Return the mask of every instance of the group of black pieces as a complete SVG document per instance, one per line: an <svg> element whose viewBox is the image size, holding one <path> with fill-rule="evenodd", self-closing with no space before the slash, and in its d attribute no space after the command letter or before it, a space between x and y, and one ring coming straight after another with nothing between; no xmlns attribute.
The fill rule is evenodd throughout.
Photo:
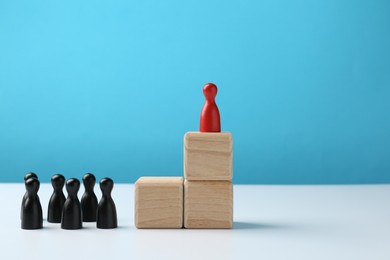
<svg viewBox="0 0 390 260"><path fill-rule="evenodd" d="M66 189L69 197L65 198L63 191L65 183L65 177L59 173L52 176L51 181L54 190L48 204L48 208L47 221L51 223L61 223L61 228L70 230L75 229L82 229L82 222L96 222L97 228L104 229L111 229L117 227L117 220L116 207L111 195L114 184L111 178L103 178L100 182L100 188L102 192L102 197L99 203L94 192L94 188L96 181L95 175L88 173L83 176L83 182L85 191L80 202L77 196L80 186L80 180L73 178L66 180ZM43 222L42 209L38 193L40 185L38 177L35 173L29 172L24 177L26 192L23 197L21 208L21 229L39 229L43 227Z"/></svg>

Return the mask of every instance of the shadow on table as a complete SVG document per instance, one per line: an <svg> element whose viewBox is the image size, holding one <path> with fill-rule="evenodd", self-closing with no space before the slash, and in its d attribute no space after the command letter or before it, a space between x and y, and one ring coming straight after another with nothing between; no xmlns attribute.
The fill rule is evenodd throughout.
<svg viewBox="0 0 390 260"><path fill-rule="evenodd" d="M274 229L287 229L291 228L290 226L281 224L260 223L248 222L234 222L233 229L248 229L246 230L253 229L259 229L263 230Z"/></svg>

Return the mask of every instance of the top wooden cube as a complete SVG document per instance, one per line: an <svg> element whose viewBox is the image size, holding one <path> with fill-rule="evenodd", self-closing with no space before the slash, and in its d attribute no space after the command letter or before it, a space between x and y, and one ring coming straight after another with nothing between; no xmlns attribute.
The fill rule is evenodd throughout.
<svg viewBox="0 0 390 260"><path fill-rule="evenodd" d="M187 180L232 180L232 137L231 133L225 132L212 133L200 132L187 132L184 137L184 175Z"/></svg>

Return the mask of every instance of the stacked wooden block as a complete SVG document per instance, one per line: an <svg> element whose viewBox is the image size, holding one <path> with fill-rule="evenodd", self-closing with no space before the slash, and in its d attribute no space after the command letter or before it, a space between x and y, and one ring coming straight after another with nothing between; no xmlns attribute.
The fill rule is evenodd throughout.
<svg viewBox="0 0 390 260"><path fill-rule="evenodd" d="M184 141L184 174L185 178L184 185L184 227L189 228L231 228L233 223L233 197L232 174L232 137L230 133L210 133L190 132L185 134Z"/></svg>
<svg viewBox="0 0 390 260"><path fill-rule="evenodd" d="M137 228L190 228L232 228L233 222L233 196L232 173L232 134L225 132L219 133L189 132L184 135L184 177L142 177L135 183L135 224Z"/></svg>

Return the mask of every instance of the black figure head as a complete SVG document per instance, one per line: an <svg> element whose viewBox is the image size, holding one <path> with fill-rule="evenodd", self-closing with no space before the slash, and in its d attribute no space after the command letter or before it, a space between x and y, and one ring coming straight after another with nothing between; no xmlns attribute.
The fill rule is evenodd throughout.
<svg viewBox="0 0 390 260"><path fill-rule="evenodd" d="M63 175L59 174L56 174L51 177L51 183L54 189L58 190L62 189L65 183L65 177Z"/></svg>
<svg viewBox="0 0 390 260"><path fill-rule="evenodd" d="M27 172L29 173L25 174L24 178L24 182L25 181L30 178L34 178L38 179L38 177L35 173L31 172Z"/></svg>
<svg viewBox="0 0 390 260"><path fill-rule="evenodd" d="M91 173L86 173L83 177L83 183L86 190L94 189L92 188L95 186L96 180L95 176Z"/></svg>
<svg viewBox="0 0 390 260"><path fill-rule="evenodd" d="M38 192L40 185L40 183L38 179L34 178L30 178L25 181L25 187L28 194L36 194Z"/></svg>
<svg viewBox="0 0 390 260"><path fill-rule="evenodd" d="M104 196L105 195L110 195L113 189L114 183L112 179L107 177L100 180L100 188Z"/></svg>
<svg viewBox="0 0 390 260"><path fill-rule="evenodd" d="M68 195L77 196L77 193L80 187L80 182L79 180L75 178L71 178L66 181L66 189L68 193Z"/></svg>

